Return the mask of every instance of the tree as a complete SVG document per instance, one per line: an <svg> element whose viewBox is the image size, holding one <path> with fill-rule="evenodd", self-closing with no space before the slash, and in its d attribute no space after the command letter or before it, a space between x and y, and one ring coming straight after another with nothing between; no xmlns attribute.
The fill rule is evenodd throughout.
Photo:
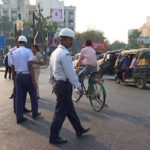
<svg viewBox="0 0 150 150"><path fill-rule="evenodd" d="M79 40L84 41L88 39L96 42L104 42L106 38L104 37L104 33L101 31L99 30L89 29L86 31L81 33L77 32L76 35L76 39Z"/></svg>
<svg viewBox="0 0 150 150"><path fill-rule="evenodd" d="M38 42L44 42L47 37L48 32L56 32L57 28L57 24L56 22L52 22L50 21L50 17L45 17L47 18L42 17L42 21L35 23L34 27L34 31L36 32L39 31L38 40ZM24 26L33 27L33 23L30 21L27 22L26 23L25 21Z"/></svg>
<svg viewBox="0 0 150 150"><path fill-rule="evenodd" d="M137 42L137 38L140 37L141 32L138 30L136 29L132 31L133 32L129 34L128 37L128 48L133 49L139 48L139 44Z"/></svg>
<svg viewBox="0 0 150 150"><path fill-rule="evenodd" d="M7 16L2 16L1 20L0 21L0 32L1 30L6 37L7 37L11 34L12 28L12 23L9 21L9 17Z"/></svg>
<svg viewBox="0 0 150 150"><path fill-rule="evenodd" d="M125 49L127 46L127 44L123 42L118 41L114 41L111 45L110 43L110 48L108 49L113 50Z"/></svg>

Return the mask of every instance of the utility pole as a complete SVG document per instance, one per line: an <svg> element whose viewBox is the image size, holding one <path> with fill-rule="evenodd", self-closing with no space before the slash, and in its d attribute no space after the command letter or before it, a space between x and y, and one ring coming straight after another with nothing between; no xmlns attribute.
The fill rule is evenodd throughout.
<svg viewBox="0 0 150 150"><path fill-rule="evenodd" d="M32 16L33 14L33 21L32 19L33 23L32 27L33 29L33 37L35 34L35 12L33 12Z"/></svg>
<svg viewBox="0 0 150 150"><path fill-rule="evenodd" d="M33 13L33 26L35 22L35 19L38 20L38 31L42 32L41 33L41 40L43 43L43 38L42 25L41 23L42 19L42 13L40 13L44 10L42 8L41 10L40 4L39 2L36 10L35 10L37 13L38 17L36 16L34 12Z"/></svg>
<svg viewBox="0 0 150 150"><path fill-rule="evenodd" d="M41 10L40 3L38 3L38 10L37 8L39 18L38 27L39 29L40 27L41 20L42 16L42 13L40 13L44 10L42 8Z"/></svg>

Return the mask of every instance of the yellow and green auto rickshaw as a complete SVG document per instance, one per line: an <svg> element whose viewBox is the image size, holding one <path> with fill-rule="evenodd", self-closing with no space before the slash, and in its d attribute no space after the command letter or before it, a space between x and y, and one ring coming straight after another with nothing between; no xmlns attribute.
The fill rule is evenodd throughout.
<svg viewBox="0 0 150 150"><path fill-rule="evenodd" d="M126 78L126 75L128 71L128 69L121 72L121 78L119 77L118 76L117 72L119 71L116 71L115 78L116 83L120 83L120 81L124 82L125 83L132 83L136 84L137 87L142 89L143 88L147 85L145 84L150 84L150 49L146 48L142 48L144 49L137 49L127 50L123 50L120 54L119 59L120 59L125 56L131 58L131 55L136 55L136 63L134 69L132 71L132 75L130 79ZM117 61L115 65L116 65L115 67L116 69L119 61L117 58Z"/></svg>
<svg viewBox="0 0 150 150"><path fill-rule="evenodd" d="M113 75L115 74L115 70L114 65L117 58L121 51L122 50L114 50L110 51L107 51L103 56L103 58L97 61L98 68L98 72L102 74L102 76L105 74L109 75Z"/></svg>

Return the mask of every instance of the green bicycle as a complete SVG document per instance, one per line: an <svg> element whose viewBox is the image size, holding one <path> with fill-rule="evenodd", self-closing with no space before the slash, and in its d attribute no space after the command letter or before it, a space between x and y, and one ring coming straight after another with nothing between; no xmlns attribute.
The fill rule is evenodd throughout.
<svg viewBox="0 0 150 150"><path fill-rule="evenodd" d="M98 112L102 110L105 105L106 93L106 91L104 87L103 82L105 80L97 78L99 77L97 73L93 73L89 75L84 78L83 85L84 94L83 95L85 95L90 101L91 107L92 105L93 110ZM77 93L77 91L73 89L73 93L72 97L73 101L78 102L81 98L82 96L81 97L78 91Z"/></svg>

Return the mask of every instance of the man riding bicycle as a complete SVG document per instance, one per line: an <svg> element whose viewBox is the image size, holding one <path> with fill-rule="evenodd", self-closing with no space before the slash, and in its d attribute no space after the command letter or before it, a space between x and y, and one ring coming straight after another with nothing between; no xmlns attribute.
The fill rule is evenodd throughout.
<svg viewBox="0 0 150 150"><path fill-rule="evenodd" d="M79 81L81 84L82 86L83 84L83 78L87 75L93 72L97 72L97 59L96 52L92 47L92 41L90 40L86 40L86 47L82 49L81 50L80 54L76 67L79 67L81 64L85 66L80 72L78 77Z"/></svg>

